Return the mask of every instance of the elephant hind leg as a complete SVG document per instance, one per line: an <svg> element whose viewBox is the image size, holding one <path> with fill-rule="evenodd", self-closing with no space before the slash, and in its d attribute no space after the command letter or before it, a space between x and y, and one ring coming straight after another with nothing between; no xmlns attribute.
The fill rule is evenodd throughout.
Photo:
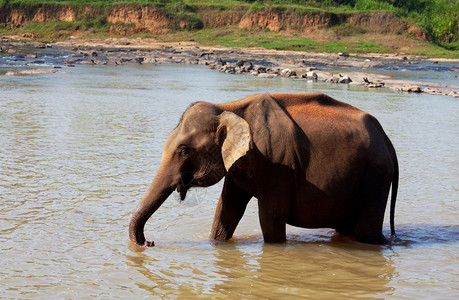
<svg viewBox="0 0 459 300"><path fill-rule="evenodd" d="M334 229L336 230L336 232L343 236L355 235L354 234L354 224L348 223L350 224L336 226Z"/></svg>
<svg viewBox="0 0 459 300"><path fill-rule="evenodd" d="M356 218L354 232L358 241L373 244L387 244L388 240L384 236L382 232L384 217L390 185L390 179L388 179L380 173L374 173L366 177L370 179L364 184L358 206L358 212Z"/></svg>
<svg viewBox="0 0 459 300"><path fill-rule="evenodd" d="M370 210L367 205L365 205L359 216L355 225L355 233L356 239L360 242L372 244L386 244L389 242L385 237L382 232L382 228L384 215L384 208L378 208L372 207Z"/></svg>
<svg viewBox="0 0 459 300"><path fill-rule="evenodd" d="M356 232L356 237L359 242L371 244L376 244L381 245L386 244L389 242L388 241L384 235L380 232L375 231L373 232L367 232L361 231L357 233Z"/></svg>

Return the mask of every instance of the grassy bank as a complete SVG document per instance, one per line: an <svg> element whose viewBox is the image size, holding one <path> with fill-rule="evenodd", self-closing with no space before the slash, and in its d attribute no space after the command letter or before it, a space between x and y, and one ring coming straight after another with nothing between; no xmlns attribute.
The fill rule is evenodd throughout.
<svg viewBox="0 0 459 300"><path fill-rule="evenodd" d="M7 7L24 9L43 4L57 4L68 5L81 12L76 19L70 22L61 21L43 22L30 21L19 27L13 27L0 23L0 35L11 35L49 42L63 40L75 35L81 38L136 37L150 37L162 41L193 41L208 45L241 46L247 47L256 46L272 49L323 52L376 53L400 53L433 57L459 58L459 0L305 0L240 1L230 0L158 0L94 1L78 0L74 1L42 0L0 0L0 10ZM336 14L344 14L360 12L391 11L410 23L421 27L427 34L429 41L418 41L402 31L384 36L370 33L361 28L351 26L333 25L317 33L307 34L284 31L276 32L265 30L241 30L237 25L212 28L202 28L202 14L210 11L215 15L231 12L238 8L253 12L261 9L270 8L281 10L330 12ZM153 5L162 9L173 19L184 20L187 24L183 29L169 28L166 33L137 32L132 24L113 24L108 22L106 16L108 10L111 6L120 4L137 7L141 5Z"/></svg>
<svg viewBox="0 0 459 300"><path fill-rule="evenodd" d="M167 35L155 35L154 37L162 42L170 42L193 41L205 45L220 45L230 47L261 47L269 49L295 51L336 53L343 52L358 54L374 53L385 54L398 54L411 55L434 58L448 58L459 59L459 52L447 49L434 44L410 39L397 35L368 35L362 34L354 36L341 37L340 39L333 38L333 30L327 31L330 35L325 39L316 35L309 37L296 33L292 33L265 31L261 32L244 30L236 27L229 28L208 28L197 31L183 32L178 31Z"/></svg>

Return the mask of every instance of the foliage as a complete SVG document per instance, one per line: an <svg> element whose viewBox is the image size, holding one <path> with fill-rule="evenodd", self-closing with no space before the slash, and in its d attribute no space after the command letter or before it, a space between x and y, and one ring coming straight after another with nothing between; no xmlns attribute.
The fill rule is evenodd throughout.
<svg viewBox="0 0 459 300"><path fill-rule="evenodd" d="M382 1L366 0L356 0L354 6L355 9L360 10L385 11L394 11L395 7L389 3L387 2Z"/></svg>
<svg viewBox="0 0 459 300"><path fill-rule="evenodd" d="M107 27L108 24L104 16L99 16L93 19L88 19L83 21L82 24L86 29L93 28L102 28Z"/></svg>
<svg viewBox="0 0 459 300"><path fill-rule="evenodd" d="M435 41L441 44L446 43L446 44L458 40L459 36L459 1L442 1L437 1L434 3L432 2L427 5L421 16L421 23L426 30Z"/></svg>
<svg viewBox="0 0 459 300"><path fill-rule="evenodd" d="M255 3L251 6L279 5L284 4L319 7L336 12L371 11L391 11L403 16L411 18L426 31L433 41L450 49L451 45L447 47L448 44L459 41L459 0L321 0L275 0L267 1L259 0L255 1L247 0L244 2Z"/></svg>
<svg viewBox="0 0 459 300"><path fill-rule="evenodd" d="M253 3L250 7L250 11L255 11L263 8L267 6L263 4L258 2Z"/></svg>

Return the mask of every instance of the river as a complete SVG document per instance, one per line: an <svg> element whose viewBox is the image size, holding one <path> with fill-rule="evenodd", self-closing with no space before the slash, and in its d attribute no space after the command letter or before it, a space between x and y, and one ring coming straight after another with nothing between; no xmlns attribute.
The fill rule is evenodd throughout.
<svg viewBox="0 0 459 300"><path fill-rule="evenodd" d="M398 93L384 89L369 91L365 88L290 80L281 78L269 79L229 74L208 70L202 66L133 64L120 66L98 66L80 65L58 69L61 73L30 76L0 76L0 277L0 294L2 298L127 298L170 299L206 298L223 299L294 299L315 298L416 299L420 298L455 299L459 298L459 101L451 97ZM155 241L156 247L141 250L131 245L128 238L128 225L132 212L150 184L159 165L164 141L190 103L201 100L219 103L234 101L255 93L272 93L277 92L322 92L369 112L378 118L393 142L398 153L401 177L396 213L396 230L400 241L386 246L367 245L339 238L329 229L312 230L288 227L288 243L281 245L264 245L258 220L256 199L252 199L232 241L216 242L208 238L222 182L210 188L190 191L192 197L181 203L172 195L148 222L145 231L147 239ZM0 66L0 73L5 70L23 68L19 66ZM387 211L384 229L386 236L390 234Z"/></svg>

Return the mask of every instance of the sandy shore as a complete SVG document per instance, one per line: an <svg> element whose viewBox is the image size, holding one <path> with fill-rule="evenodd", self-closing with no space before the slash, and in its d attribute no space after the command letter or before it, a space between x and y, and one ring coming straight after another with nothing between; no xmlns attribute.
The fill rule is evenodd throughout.
<svg viewBox="0 0 459 300"><path fill-rule="evenodd" d="M159 64L170 63L201 64L209 68L232 74L244 74L268 78L282 76L297 80L308 80L364 86L370 89L383 88L406 92L423 93L459 97L459 78L457 85L403 80L379 73L383 66L392 65L398 66L424 63L427 61L416 57L411 57L392 55L371 54L355 56L344 53L315 53L271 50L260 48L230 48L218 46L203 46L192 42L172 43L159 43L152 39L120 39L88 40L70 39L63 42L57 42L55 46L66 47L83 54L83 58L69 60L67 64L110 64L143 63ZM454 67L450 70L459 74L459 60L447 60ZM436 64L441 59L429 60L429 64Z"/></svg>

